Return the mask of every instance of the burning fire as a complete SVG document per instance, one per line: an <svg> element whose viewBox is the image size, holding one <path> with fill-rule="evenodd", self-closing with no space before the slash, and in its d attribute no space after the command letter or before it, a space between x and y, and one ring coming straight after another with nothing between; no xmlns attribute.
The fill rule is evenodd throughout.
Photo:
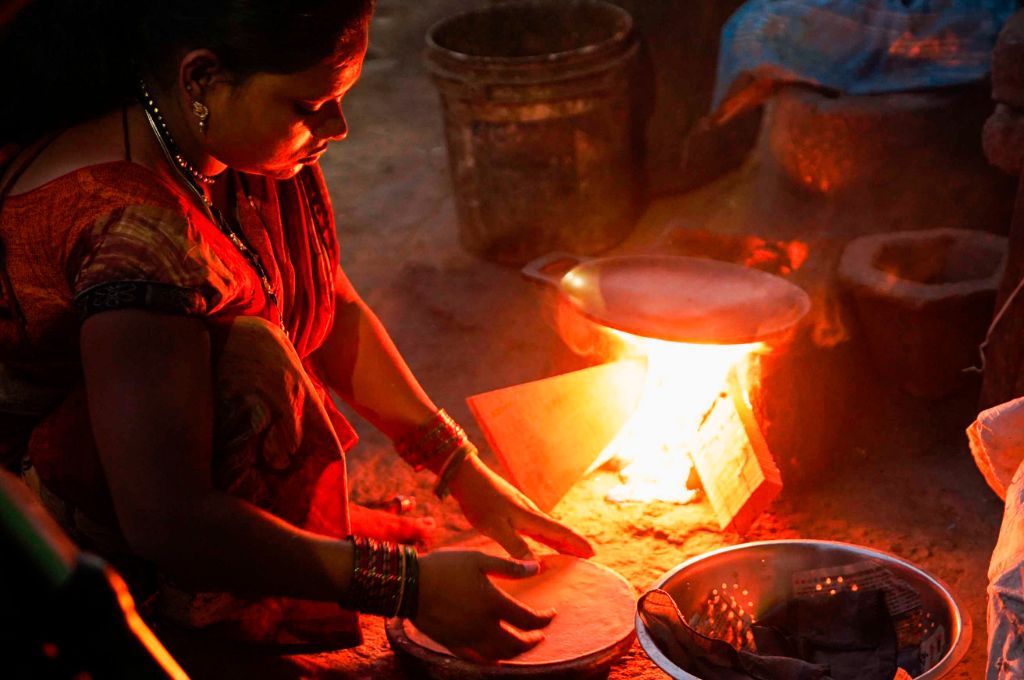
<svg viewBox="0 0 1024 680"><path fill-rule="evenodd" d="M789 339L772 337L768 342L730 345L680 343L634 335L612 329L582 313L566 296L559 296L554 306L556 326L562 339L571 350L615 369L596 373L590 390L578 380L559 382L561 402L553 398L547 403L563 405L586 399L584 419L566 407L568 419L585 423L588 440L578 449L584 455L563 464L553 474L534 480L534 467L525 467L518 482L552 504L562 497L565 477L572 475L574 480L603 466L618 470L622 483L606 495L612 502L643 501L691 502L702 490L721 529L744 533L782 490L782 479L750 398L759 388L755 371L760 366L752 357L787 346ZM669 238L673 252L727 261L779 275L791 274L805 264L809 255L808 244L797 241L769 241L759 237L721 235L705 230L677 229ZM522 439L521 424L507 417L508 439ZM538 451L553 437L548 431L536 434ZM581 467L570 467L578 459Z"/></svg>
<svg viewBox="0 0 1024 680"><path fill-rule="evenodd" d="M693 469L692 451L699 445L698 432L716 402L727 390L727 378L732 370L746 361L751 355L764 349L761 343L729 345L691 344L640 337L617 331L609 331L617 337L629 354L646 357L647 367L646 383L635 412L615 438L609 443L591 469L613 461L621 465L619 474L623 483L609 492L608 499L616 502L657 500L684 503L694 500L698 491L686 488Z"/></svg>

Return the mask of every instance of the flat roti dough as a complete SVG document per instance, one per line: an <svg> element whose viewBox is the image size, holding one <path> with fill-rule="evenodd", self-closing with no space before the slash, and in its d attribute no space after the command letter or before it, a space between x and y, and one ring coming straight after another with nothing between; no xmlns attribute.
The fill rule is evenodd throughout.
<svg viewBox="0 0 1024 680"><path fill-rule="evenodd" d="M633 588L620 575L604 566L568 555L546 555L541 558L541 571L537 576L519 580L490 577L494 584L513 597L538 610L554 607L558 613L544 630L545 640L523 654L501 663L515 665L536 665L568 662L609 648L634 633L635 600ZM417 644L436 652L452 655L450 651L421 632L411 622L405 621L405 627L409 638Z"/></svg>

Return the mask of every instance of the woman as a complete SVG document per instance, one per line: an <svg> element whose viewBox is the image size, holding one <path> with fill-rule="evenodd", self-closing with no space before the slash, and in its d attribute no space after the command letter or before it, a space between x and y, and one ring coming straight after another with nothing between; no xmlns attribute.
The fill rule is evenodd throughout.
<svg viewBox="0 0 1024 680"><path fill-rule="evenodd" d="M77 540L106 555L130 575L155 578L156 607L175 622L253 641L353 645L359 638L353 611L412 617L419 628L461 654L482 659L510 658L537 643L554 612L535 612L495 590L486 574L520 578L536 572L537 564L463 551L437 551L418 558L410 548L349 537L343 454L356 438L327 395L331 388L391 438L407 462L436 472L439 496L451 491L472 524L521 560L532 557L522 534L578 556L593 554L587 541L545 515L480 461L463 431L430 401L340 269L332 214L317 162L329 143L347 136L341 101L360 75L372 0L187 0L139 3L35 0L9 28L0 47L6 98L0 105L0 146L4 147L0 235L3 245L0 335L0 454L23 465L45 502Z"/></svg>

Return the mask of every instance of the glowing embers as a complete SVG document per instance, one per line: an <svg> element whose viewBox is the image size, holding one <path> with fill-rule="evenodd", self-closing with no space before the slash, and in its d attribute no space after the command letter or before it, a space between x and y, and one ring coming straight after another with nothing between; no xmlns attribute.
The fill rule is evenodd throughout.
<svg viewBox="0 0 1024 680"><path fill-rule="evenodd" d="M740 459L750 446L743 419L737 416L735 398L746 401L733 370L745 364L752 354L763 349L760 343L733 345L687 344L640 337L609 330L618 337L629 355L645 356L647 364L646 382L635 412L594 463L592 469L610 463L618 467L622 484L609 491L608 499L617 502L654 500L683 503L697 499L699 486L691 482L695 471L711 494L720 490L715 467L724 467L732 477L743 473L742 461L737 461L736 449L740 449Z"/></svg>
<svg viewBox="0 0 1024 680"><path fill-rule="evenodd" d="M702 489L719 528L743 533L779 493L783 484L746 395L760 388L754 375L768 344L692 344L640 337L611 329L574 312L568 303L560 299L557 318L560 334L570 348L599 362L587 368L469 397L468 403L507 478L544 510L550 510L589 472L606 465L619 471L623 484L607 495L613 502L654 501L686 502L694 499L693 486Z"/></svg>

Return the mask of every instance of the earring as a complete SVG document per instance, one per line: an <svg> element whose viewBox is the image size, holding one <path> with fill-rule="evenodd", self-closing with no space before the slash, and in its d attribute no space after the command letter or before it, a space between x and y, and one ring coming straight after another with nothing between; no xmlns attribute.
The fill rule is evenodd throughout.
<svg viewBox="0 0 1024 680"><path fill-rule="evenodd" d="M198 119L198 126L201 133L205 135L207 130L207 126L209 115L209 109L201 101L196 100L192 102L192 112Z"/></svg>

